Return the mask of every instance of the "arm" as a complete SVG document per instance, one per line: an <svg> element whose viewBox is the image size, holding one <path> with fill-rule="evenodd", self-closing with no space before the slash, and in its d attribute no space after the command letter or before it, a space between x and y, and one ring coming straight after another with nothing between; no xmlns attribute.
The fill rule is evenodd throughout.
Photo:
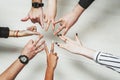
<svg viewBox="0 0 120 80"><path fill-rule="evenodd" d="M21 37L35 35L40 35L39 31L38 33L37 30L36 26L30 26L32 27L28 27L27 30L10 30L9 33L9 37Z"/></svg>
<svg viewBox="0 0 120 80"><path fill-rule="evenodd" d="M40 36L39 37L36 41L30 40L25 46L21 53L22 56L26 56L27 57L23 59L23 61L21 61L20 57L6 70L0 75L0 80L14 80L15 78L18 74L24 67L28 62L30 60L38 53L42 51L44 48L43 43L44 45L45 41L40 41L40 40L43 36L42 35ZM26 62L23 62L25 61L26 59Z"/></svg>
<svg viewBox="0 0 120 80"><path fill-rule="evenodd" d="M78 19L87 7L89 7L89 5L94 1L92 0L80 0L79 2L70 13L64 16L54 23L55 25L59 23L60 25L58 29L54 32L54 35L56 35L60 32L63 31L62 34L65 35L72 26L76 23Z"/></svg>
<svg viewBox="0 0 120 80"><path fill-rule="evenodd" d="M54 53L54 43L52 43L50 52L49 53L48 49L46 45L45 48L47 59L47 65L45 77L45 80L53 80L54 78L54 71L56 67L58 58L57 55L57 53Z"/></svg>
<svg viewBox="0 0 120 80"><path fill-rule="evenodd" d="M26 18L20 19L25 22L25 21L28 21L30 19L33 23L39 23L42 28L45 28L43 27L43 10L42 8L44 5L41 5L41 4L44 4L42 3L42 0L32 0L32 7L31 7L31 10L29 11L28 15L25 17ZM35 4L33 5L34 2ZM36 5L36 3L38 4ZM40 5L40 6L39 6Z"/></svg>
<svg viewBox="0 0 120 80"><path fill-rule="evenodd" d="M0 75L0 80L14 80L18 73L22 70L25 65L23 64L17 59L11 66ZM10 74L10 75L9 76L9 74Z"/></svg>
<svg viewBox="0 0 120 80"><path fill-rule="evenodd" d="M46 26L46 30L45 28L46 32L48 30L51 23L52 23L52 29L54 30L55 27L53 23L55 22L55 19L57 11L57 0L48 0L48 3L46 11L44 14L44 21L47 25Z"/></svg>
<svg viewBox="0 0 120 80"><path fill-rule="evenodd" d="M75 35L75 40L71 40L71 39L66 37L62 35L58 35L60 39L61 39L66 43L64 44L63 44L56 42L57 46L59 46L59 47L67 50L75 54L80 55L81 55L95 61L96 62L109 68L120 73L120 57L112 55L112 54L99 51L97 51L93 49L87 48L84 46L83 45L79 39L78 36L78 34Z"/></svg>

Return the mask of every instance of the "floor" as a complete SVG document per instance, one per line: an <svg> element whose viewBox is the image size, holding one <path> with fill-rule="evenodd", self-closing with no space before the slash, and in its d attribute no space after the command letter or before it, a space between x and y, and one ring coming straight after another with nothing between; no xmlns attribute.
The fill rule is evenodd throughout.
<svg viewBox="0 0 120 80"><path fill-rule="evenodd" d="M112 53L112 54L120 56L120 27L120 0L95 0L93 4L83 13L77 22L71 29L66 36L67 36L73 39L76 32L79 34L80 38L84 45L92 49L99 50L106 52ZM95 63L95 62L81 56L77 56L55 46L55 50L58 54L59 58L57 67L55 71L55 75L54 76L55 80L120 80L120 76L119 73L113 71L105 67ZM0 3L0 26L7 26L11 29L18 29L22 30L27 28L29 26L33 25L30 21L24 22L20 22L21 18L25 17L30 9L31 5L31 0L2 0ZM0 73L2 73L11 63L15 61L20 54L25 44L31 39L35 39L37 37L35 36L29 36L31 37L17 38L0 39ZM45 71L46 67L46 58L44 50L43 52L39 53L35 58L30 61L28 65L22 70L16 78L15 80L44 80ZM70 12L76 4L77 4L78 0L58 0L58 11L56 19L58 19L64 15ZM60 42L63 42L60 40L56 37L54 37L51 29L47 32L41 29L39 25L37 24L36 23L39 32L43 34L44 34L44 38L49 46L52 40ZM44 0L45 5L48 2Z"/></svg>

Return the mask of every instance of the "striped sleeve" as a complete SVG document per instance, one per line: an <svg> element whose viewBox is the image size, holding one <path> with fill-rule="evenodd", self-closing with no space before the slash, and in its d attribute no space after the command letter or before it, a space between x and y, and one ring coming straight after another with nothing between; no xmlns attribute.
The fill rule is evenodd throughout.
<svg viewBox="0 0 120 80"><path fill-rule="evenodd" d="M113 54L102 52L97 52L96 57L95 55L94 60L98 63L107 67L113 70L118 72L119 74L120 72L120 57L112 55Z"/></svg>

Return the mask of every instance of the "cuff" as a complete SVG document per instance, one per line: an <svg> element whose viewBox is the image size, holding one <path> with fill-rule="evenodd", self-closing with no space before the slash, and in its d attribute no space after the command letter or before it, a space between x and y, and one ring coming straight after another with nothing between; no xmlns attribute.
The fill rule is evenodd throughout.
<svg viewBox="0 0 120 80"><path fill-rule="evenodd" d="M90 5L90 3L91 5L94 0L80 0L78 3L79 5L85 9L89 7Z"/></svg>
<svg viewBox="0 0 120 80"><path fill-rule="evenodd" d="M9 31L10 31L8 27L0 27L0 37L3 38L8 38L9 36Z"/></svg>

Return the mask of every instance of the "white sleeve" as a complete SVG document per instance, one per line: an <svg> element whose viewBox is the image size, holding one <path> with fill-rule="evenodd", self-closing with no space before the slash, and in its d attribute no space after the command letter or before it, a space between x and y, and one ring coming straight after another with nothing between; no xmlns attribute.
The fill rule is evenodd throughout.
<svg viewBox="0 0 120 80"><path fill-rule="evenodd" d="M120 73L120 57L112 55L113 54L101 52L97 52L97 53L94 57L95 62L96 62L109 68Z"/></svg>

